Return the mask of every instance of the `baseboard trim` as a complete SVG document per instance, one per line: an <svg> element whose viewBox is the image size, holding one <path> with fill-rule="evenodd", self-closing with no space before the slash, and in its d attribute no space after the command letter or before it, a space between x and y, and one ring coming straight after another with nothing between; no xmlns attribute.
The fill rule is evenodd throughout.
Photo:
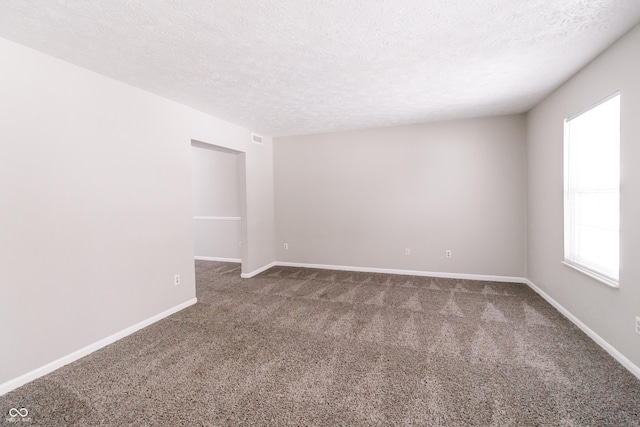
<svg viewBox="0 0 640 427"><path fill-rule="evenodd" d="M532 280L526 279L526 284L562 314L579 328L588 336L599 345L628 370L640 380L640 367L637 366L599 335L580 320L568 310L531 281Z"/></svg>
<svg viewBox="0 0 640 427"><path fill-rule="evenodd" d="M0 385L0 396L5 394L25 384L43 376L96 351L156 322L196 303L198 299L194 298L149 318L107 337L36 369L4 383Z"/></svg>
<svg viewBox="0 0 640 427"><path fill-rule="evenodd" d="M284 262L276 261L273 266L278 266L295 267L347 271L390 274L401 275L423 276L445 278L471 280L500 282L517 283L525 283L526 279L522 277L516 277L457 273L435 272L416 270L408 270L380 268L362 267L335 265L313 264L290 262Z"/></svg>
<svg viewBox="0 0 640 427"><path fill-rule="evenodd" d="M200 256L195 256L194 258L195 260L208 261L228 262L235 263L241 263L242 261L241 259L235 258L212 257Z"/></svg>
<svg viewBox="0 0 640 427"><path fill-rule="evenodd" d="M251 278L277 265L279 265L275 262L271 262L273 263L268 264L249 273L243 273L241 274L241 278Z"/></svg>

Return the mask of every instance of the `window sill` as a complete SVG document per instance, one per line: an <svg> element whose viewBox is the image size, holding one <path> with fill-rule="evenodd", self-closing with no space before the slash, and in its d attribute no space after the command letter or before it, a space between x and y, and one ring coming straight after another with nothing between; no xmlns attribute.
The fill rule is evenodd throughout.
<svg viewBox="0 0 640 427"><path fill-rule="evenodd" d="M619 283L613 280L606 278L595 273L591 271L563 260L562 264L573 269L582 273L612 288L619 289Z"/></svg>

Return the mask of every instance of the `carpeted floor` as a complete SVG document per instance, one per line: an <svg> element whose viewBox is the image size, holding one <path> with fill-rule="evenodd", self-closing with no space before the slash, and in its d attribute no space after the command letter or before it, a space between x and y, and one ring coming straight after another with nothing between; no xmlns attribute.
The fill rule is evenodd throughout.
<svg viewBox="0 0 640 427"><path fill-rule="evenodd" d="M28 407L30 425L56 426L131 425L273 425L354 426L367 425L494 426L640 426L640 382L525 285L276 267L252 279L239 279L239 264L196 262L199 303L57 371L0 397L1 423L18 426L6 415L11 407Z"/></svg>

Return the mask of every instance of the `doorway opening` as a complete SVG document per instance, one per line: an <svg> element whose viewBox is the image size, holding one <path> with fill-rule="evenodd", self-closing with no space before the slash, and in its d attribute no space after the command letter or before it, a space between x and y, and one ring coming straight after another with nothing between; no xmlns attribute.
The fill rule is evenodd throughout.
<svg viewBox="0 0 640 427"><path fill-rule="evenodd" d="M240 275L242 263L246 258L247 237L246 224L246 168L245 153L203 142L192 140L191 149L192 183L192 202L195 262L202 262L231 263L220 267L228 272Z"/></svg>

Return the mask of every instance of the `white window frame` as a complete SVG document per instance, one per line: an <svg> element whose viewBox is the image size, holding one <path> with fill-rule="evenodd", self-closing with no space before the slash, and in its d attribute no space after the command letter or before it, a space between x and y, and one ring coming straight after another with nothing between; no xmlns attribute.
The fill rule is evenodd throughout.
<svg viewBox="0 0 640 427"><path fill-rule="evenodd" d="M603 99L581 112L565 119L564 130L564 235L564 264L589 276L607 285L617 288L619 287L619 278L620 256L618 254L618 269L617 274L611 275L604 273L603 269L581 262L580 258L576 256L575 251L571 244L572 240L572 229L573 219L572 212L571 197L573 190L570 182L571 178L570 165L571 158L570 129L570 122L586 113L615 98L620 96L620 91L617 91ZM620 181L618 178L617 193L620 194ZM616 142L620 147L620 137ZM618 252L620 249L619 237L618 239Z"/></svg>

